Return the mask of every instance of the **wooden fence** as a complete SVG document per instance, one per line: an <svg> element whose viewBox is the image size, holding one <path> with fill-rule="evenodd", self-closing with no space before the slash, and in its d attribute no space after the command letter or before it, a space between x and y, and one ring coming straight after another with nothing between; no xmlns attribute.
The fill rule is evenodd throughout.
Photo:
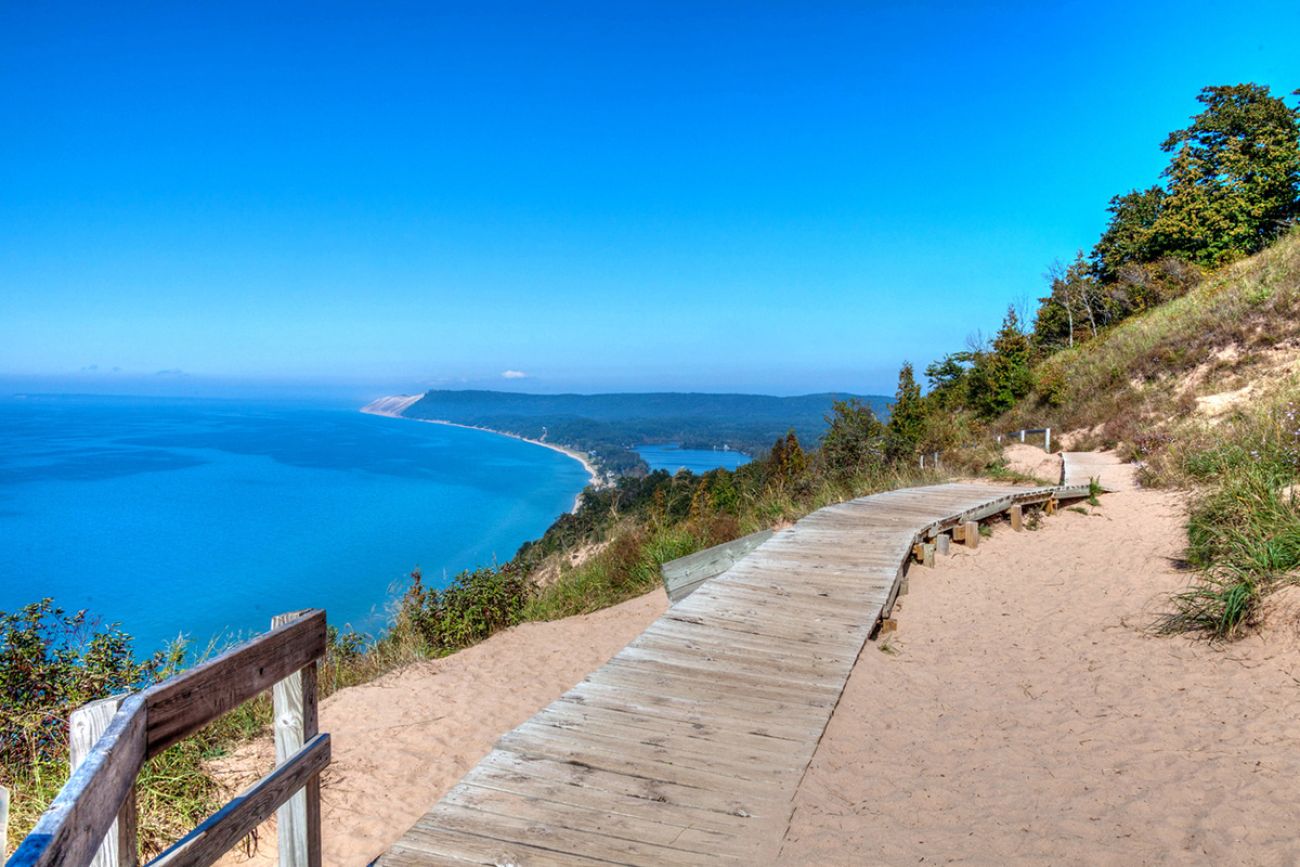
<svg viewBox="0 0 1300 867"><path fill-rule="evenodd" d="M1038 429L1025 429L1011 432L1005 436L1008 438L1017 438L1022 443L1026 442L1027 435L1035 435L1042 434L1044 437L1044 450L1049 453L1051 452L1051 428L1042 428ZM998 435L997 440L1000 444L1004 440L1004 435Z"/></svg>
<svg viewBox="0 0 1300 867"><path fill-rule="evenodd" d="M135 782L145 761L264 691L272 689L277 767L153 860L148 867L211 864L276 812L280 864L292 867L319 867L321 862L319 776L330 760L330 737L317 731L316 664L326 651L326 612L315 609L275 617L270 631L215 658L141 692L95 702L74 712L70 721L73 770L70 779L10 859L7 867L137 867Z"/></svg>

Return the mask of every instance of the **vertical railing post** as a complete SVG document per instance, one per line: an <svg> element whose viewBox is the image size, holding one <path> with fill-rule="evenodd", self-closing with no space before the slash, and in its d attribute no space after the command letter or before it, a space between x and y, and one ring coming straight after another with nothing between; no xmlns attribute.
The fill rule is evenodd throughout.
<svg viewBox="0 0 1300 867"><path fill-rule="evenodd" d="M1026 432L1024 428L1019 433L1021 443L1024 443L1026 438Z"/></svg>
<svg viewBox="0 0 1300 867"><path fill-rule="evenodd" d="M318 733L317 700L317 665L314 660L301 670L274 684L272 688L275 749L277 766L284 763ZM301 790L293 795L277 812L278 861L281 867L321 867L320 791L318 775ZM301 612L289 612L272 618L272 629L298 618Z"/></svg>
<svg viewBox="0 0 1300 867"><path fill-rule="evenodd" d="M1050 427L1045 429L1045 450L1049 455L1051 452L1051 431Z"/></svg>
<svg viewBox="0 0 1300 867"><path fill-rule="evenodd" d="M8 856L7 844L8 820L10 798L10 794L7 788L0 786L0 862L6 860Z"/></svg>
<svg viewBox="0 0 1300 867"><path fill-rule="evenodd" d="M89 703L73 711L69 717L70 739L70 763L73 771L82 764L108 727L121 704L128 696L124 694L110 697ZM133 788L123 804L114 823L110 828L91 863L91 867L136 867L138 862L137 831L137 812L135 795Z"/></svg>

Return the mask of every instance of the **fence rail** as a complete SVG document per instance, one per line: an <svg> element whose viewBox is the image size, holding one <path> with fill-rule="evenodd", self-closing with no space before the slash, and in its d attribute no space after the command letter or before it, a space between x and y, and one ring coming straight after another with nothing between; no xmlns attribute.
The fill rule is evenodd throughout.
<svg viewBox="0 0 1300 867"><path fill-rule="evenodd" d="M1035 435L1040 434L1044 435L1044 450L1049 453L1051 452L1051 428L1038 428L1036 429L1023 429L1006 434L1005 437L1010 438L1018 438L1019 442L1025 443L1027 435ZM998 435L997 440L1000 443L1004 440L1004 435Z"/></svg>
<svg viewBox="0 0 1300 867"><path fill-rule="evenodd" d="M74 769L68 781L8 862L8 867L137 867L134 783L145 761L264 691L272 689L276 723L277 767L153 861L149 865L210 865L260 823L278 811L280 864L290 867L320 867L319 773L330 763L329 735L317 733L316 664L326 650L326 612L316 609L275 617L271 630L207 662L138 693L95 702L75 712L70 722Z"/></svg>

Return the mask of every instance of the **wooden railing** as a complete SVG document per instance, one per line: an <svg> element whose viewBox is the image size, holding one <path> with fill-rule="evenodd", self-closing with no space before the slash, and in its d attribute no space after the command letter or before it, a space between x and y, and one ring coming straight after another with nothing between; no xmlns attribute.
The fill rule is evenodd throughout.
<svg viewBox="0 0 1300 867"><path fill-rule="evenodd" d="M207 662L138 693L106 699L77 710L70 721L73 769L71 777L8 862L8 867L137 867L137 852L134 783L145 761L269 688L273 694L277 767L149 863L149 867L211 864L276 811L280 865L319 867L321 862L319 776L330 760L330 737L317 731L316 662L326 651L326 612L317 609L275 617L271 630Z"/></svg>

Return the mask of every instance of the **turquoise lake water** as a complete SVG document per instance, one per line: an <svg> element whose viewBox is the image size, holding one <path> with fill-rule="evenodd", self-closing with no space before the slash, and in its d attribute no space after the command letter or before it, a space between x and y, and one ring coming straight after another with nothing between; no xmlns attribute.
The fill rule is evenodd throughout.
<svg viewBox="0 0 1300 867"><path fill-rule="evenodd" d="M214 636L264 631L277 612L323 606L331 623L373 632L385 622L385 603L417 565L431 584L440 585L460 570L510 559L522 542L538 536L571 505L588 480L579 463L550 449L484 432L360 414L354 407L290 406L252 402L107 398L0 398L0 610L9 611L48 595L67 610L85 608L107 621L120 622L146 652L183 631L201 643Z"/></svg>
<svg viewBox="0 0 1300 867"><path fill-rule="evenodd" d="M698 474L719 468L732 470L750 461L749 457L739 452L731 451L682 449L674 444L641 445L634 450L649 464L651 470L665 470L672 474L684 468Z"/></svg>

